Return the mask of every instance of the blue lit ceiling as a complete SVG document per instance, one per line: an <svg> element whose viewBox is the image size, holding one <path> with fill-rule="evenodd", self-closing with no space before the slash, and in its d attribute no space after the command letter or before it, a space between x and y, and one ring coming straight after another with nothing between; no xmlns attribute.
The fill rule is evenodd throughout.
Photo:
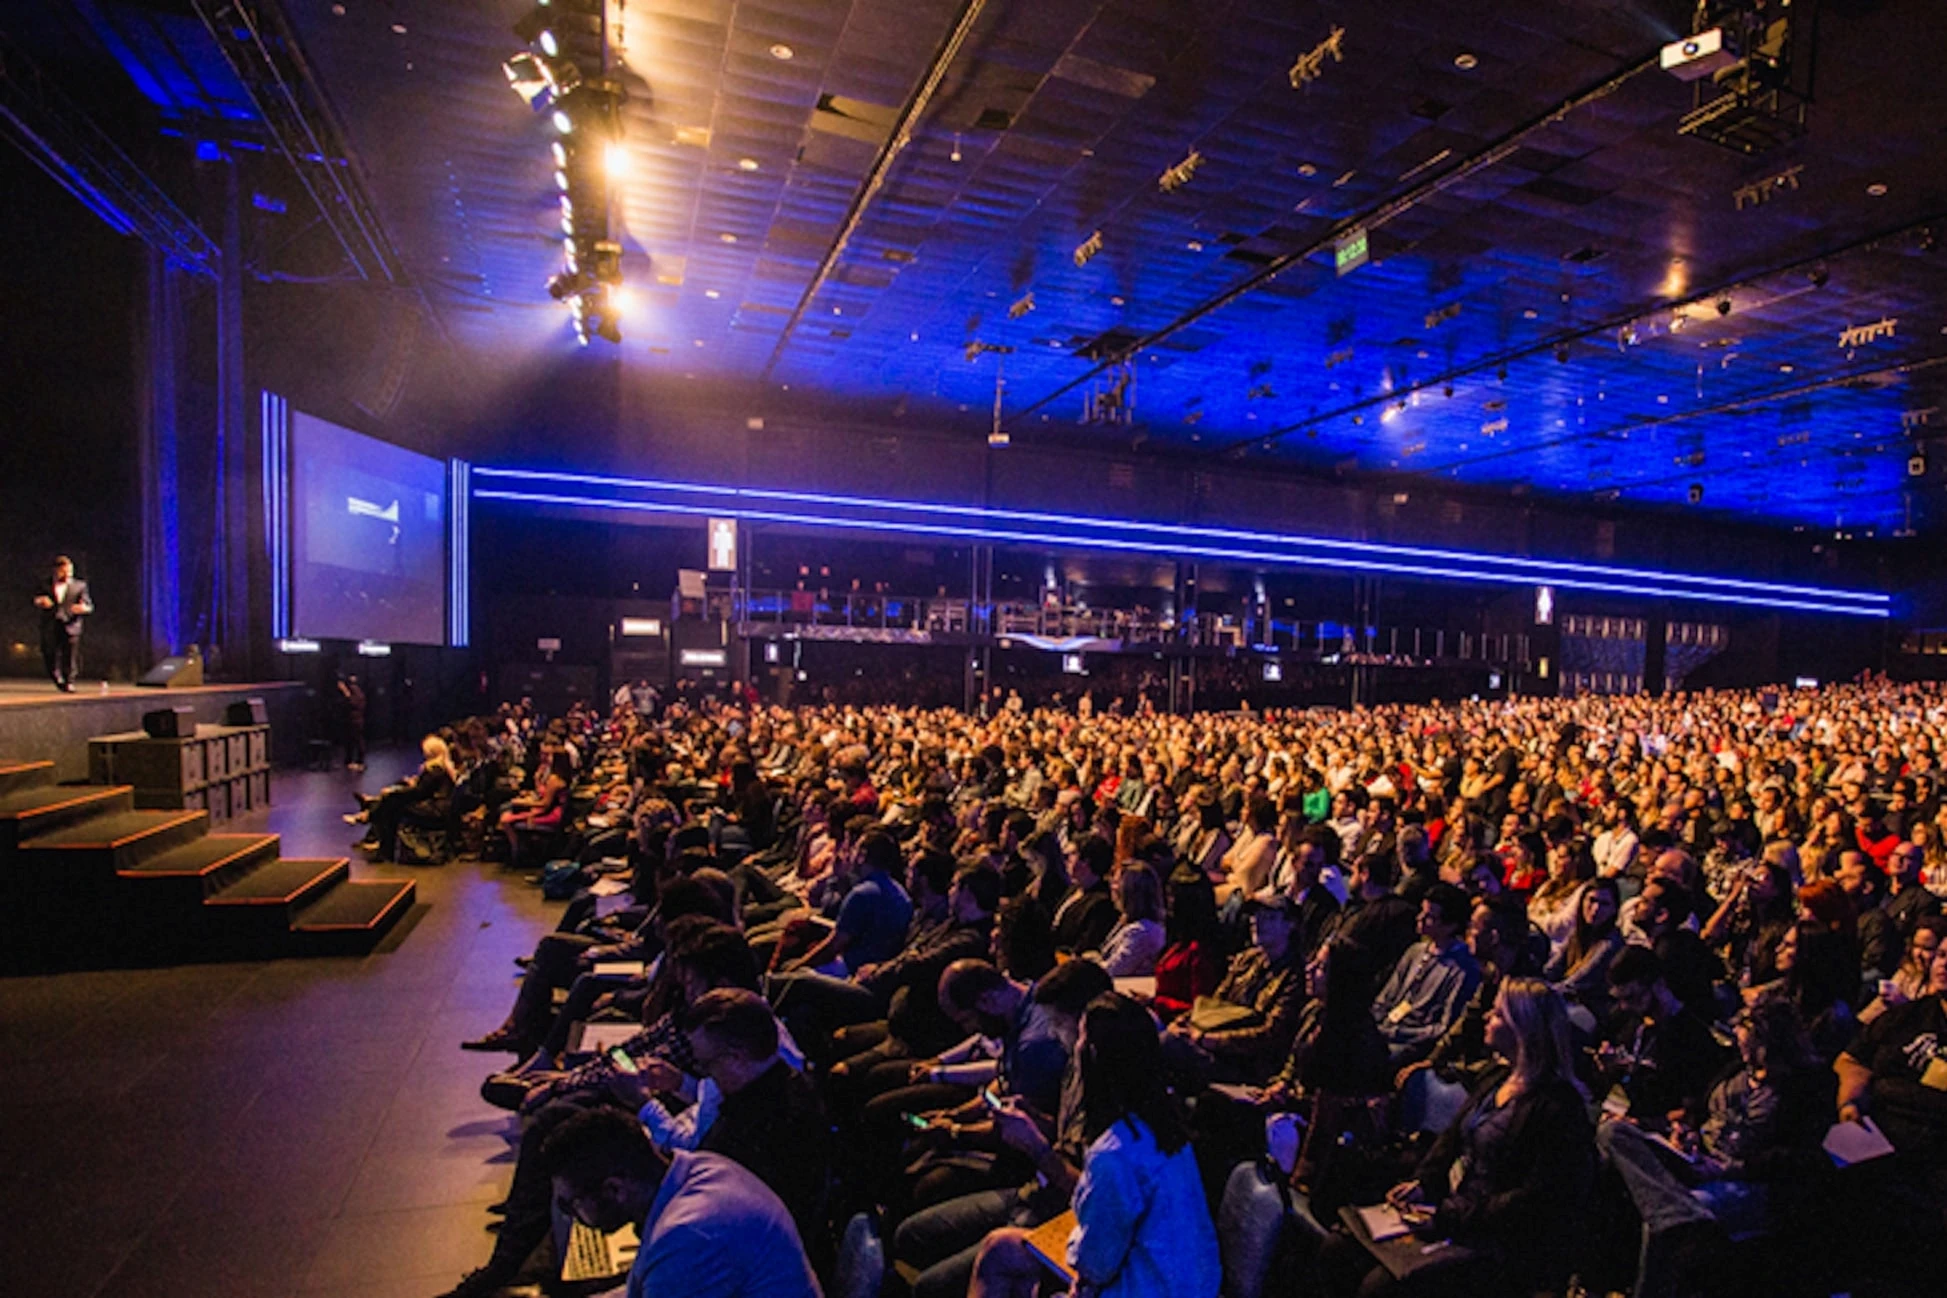
<svg viewBox="0 0 1947 1298"><path fill-rule="evenodd" d="M1020 0L990 4L821 290L785 334L861 183L960 10L943 0L631 0L621 11L631 171L618 211L634 303L619 356L648 383L814 394L867 422L898 418L982 435L1003 373L1002 412L1014 439L1168 450L1327 473L1433 478L1470 487L1713 511L1787 525L1887 531L1928 525L1947 492L1947 451L1909 478L1909 454L1946 428L1947 261L1923 229L1938 212L1947 237L1945 6L1934 0L1824 0L1818 26L1816 101L1806 138L1750 160L1676 133L1691 89L1653 68L1549 121L1555 109L1651 55L1688 20L1689 0L1368 0L1274 5L1173 0ZM349 132L396 241L452 336L500 372L574 350L566 314L543 289L559 258L547 126L509 92L499 70L526 0L285 0ZM1539 123L1488 165L1371 227L1372 263L1340 277L1328 246L1255 286L1267 267ZM1112 381L1087 354L1143 341L1131 360L1132 425L1081 423L1084 398ZM1289 69L1337 27L1343 56L1296 90ZM1194 151L1202 165L1172 194L1157 180ZM1841 346L1846 329L1895 320L1892 335ZM1736 190L1782 176L1763 203L1737 203ZM1078 267L1074 251L1099 230L1101 251ZM572 363L613 364L598 347Z"/></svg>

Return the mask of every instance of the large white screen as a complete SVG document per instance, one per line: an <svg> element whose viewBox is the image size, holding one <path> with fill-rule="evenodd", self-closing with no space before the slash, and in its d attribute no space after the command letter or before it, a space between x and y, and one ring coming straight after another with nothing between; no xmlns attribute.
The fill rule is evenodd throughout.
<svg viewBox="0 0 1947 1298"><path fill-rule="evenodd" d="M422 644L444 643L447 474L442 463L295 411L291 423L291 495L293 502L292 592L294 633L306 637Z"/></svg>

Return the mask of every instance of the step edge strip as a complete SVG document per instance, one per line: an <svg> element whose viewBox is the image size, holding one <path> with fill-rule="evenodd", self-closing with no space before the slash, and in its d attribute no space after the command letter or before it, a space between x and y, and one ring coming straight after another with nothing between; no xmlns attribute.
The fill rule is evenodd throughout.
<svg viewBox="0 0 1947 1298"><path fill-rule="evenodd" d="M379 925L404 899L414 896L416 892L416 880L359 880L358 883L377 884L398 884L398 889L392 899L373 916L371 920L361 924L310 924L294 921L291 931L316 933L354 931L368 931Z"/></svg>
<svg viewBox="0 0 1947 1298"><path fill-rule="evenodd" d="M92 789L84 796L71 798L45 805L12 812L0 811L0 821L25 821L54 812L84 805L90 802L108 800L125 793L134 793L134 786L100 786Z"/></svg>
<svg viewBox="0 0 1947 1298"><path fill-rule="evenodd" d="M175 818L152 825L118 839L104 842L72 842L50 843L29 839L18 844L18 851L114 851L159 833L178 828L208 813L199 810L179 813Z"/></svg>
<svg viewBox="0 0 1947 1298"><path fill-rule="evenodd" d="M255 836L256 841L208 864L196 870L164 870L120 869L116 871L118 877L132 879L163 879L202 878L254 852L262 850L266 845L275 843L279 836L274 834Z"/></svg>
<svg viewBox="0 0 1947 1298"><path fill-rule="evenodd" d="M343 858L332 861L326 858L314 858L328 864L327 868L314 875L293 891L281 897L258 897L225 899L218 893L204 899L203 904L213 906L255 906L288 905L316 886L319 879L341 867L349 873L349 859ZM296 861L313 858L291 858Z"/></svg>

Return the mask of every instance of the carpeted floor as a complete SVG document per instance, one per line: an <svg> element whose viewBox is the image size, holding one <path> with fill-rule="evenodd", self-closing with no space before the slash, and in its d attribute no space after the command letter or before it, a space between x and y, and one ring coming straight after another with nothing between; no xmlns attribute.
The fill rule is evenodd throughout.
<svg viewBox="0 0 1947 1298"><path fill-rule="evenodd" d="M0 1293L35 1298L273 1298L423 1298L443 1291L491 1251L485 1206L503 1196L511 1171L507 1115L478 1100L480 1078L504 1057L462 1053L456 1043L498 1024L515 990L513 963L552 922L538 892L498 866L458 863L414 870L420 905L372 956L0 979ZM228 827L282 833L285 855L344 856L356 831L340 823L354 788L376 791L410 759L381 752L365 774L280 773L271 810ZM354 862L354 877L387 877L406 869Z"/></svg>

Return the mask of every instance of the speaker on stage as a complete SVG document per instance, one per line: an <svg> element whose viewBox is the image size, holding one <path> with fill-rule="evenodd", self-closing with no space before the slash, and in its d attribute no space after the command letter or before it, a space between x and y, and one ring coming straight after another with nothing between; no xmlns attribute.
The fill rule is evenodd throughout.
<svg viewBox="0 0 1947 1298"><path fill-rule="evenodd" d="M168 739L194 738L196 732L195 709L188 707L171 707L148 712L143 715L143 729L151 738Z"/></svg>
<svg viewBox="0 0 1947 1298"><path fill-rule="evenodd" d="M268 710L265 700L260 697L251 697L228 704L224 716L225 726L237 727L269 724Z"/></svg>
<svg viewBox="0 0 1947 1298"><path fill-rule="evenodd" d="M186 656L172 656L162 660L135 682L139 687L170 688L201 686L203 682L203 664L199 653L193 647Z"/></svg>

